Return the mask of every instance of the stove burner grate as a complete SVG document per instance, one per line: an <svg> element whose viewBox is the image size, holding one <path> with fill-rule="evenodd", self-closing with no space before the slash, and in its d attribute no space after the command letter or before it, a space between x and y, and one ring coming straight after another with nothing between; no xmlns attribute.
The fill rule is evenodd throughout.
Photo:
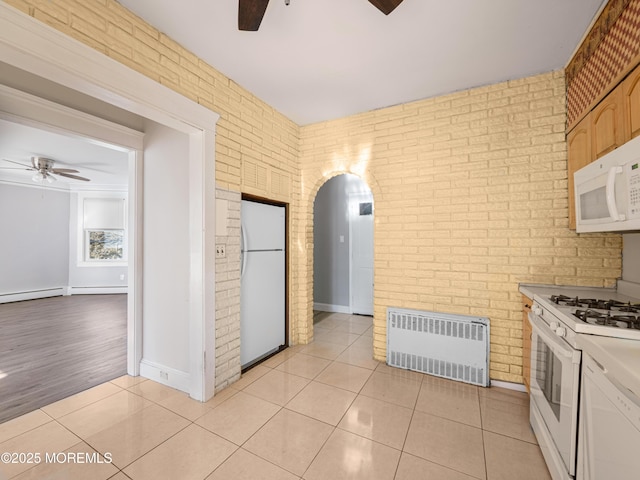
<svg viewBox="0 0 640 480"><path fill-rule="evenodd" d="M626 303L614 300L608 300L588 298L570 297L563 295L552 295L550 299L553 303L562 306L570 306L586 308L587 310L592 309L606 310L610 311L619 312L636 313L640 314L640 304Z"/></svg>
<svg viewBox="0 0 640 480"><path fill-rule="evenodd" d="M619 312L636 313L640 314L640 304L636 304L620 302L618 301L610 300L611 306L611 310Z"/></svg>
<svg viewBox="0 0 640 480"><path fill-rule="evenodd" d="M611 312L602 313L591 309L584 310L576 310L573 315L582 321L590 324L607 326L619 328L627 328L640 330L640 317L631 315L623 315L611 314Z"/></svg>

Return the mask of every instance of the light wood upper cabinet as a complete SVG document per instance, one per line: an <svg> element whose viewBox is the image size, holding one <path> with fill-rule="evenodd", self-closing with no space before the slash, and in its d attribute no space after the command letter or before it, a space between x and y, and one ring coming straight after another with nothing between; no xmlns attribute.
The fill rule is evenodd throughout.
<svg viewBox="0 0 640 480"><path fill-rule="evenodd" d="M625 79L622 85L624 112L625 135L627 141L640 135L640 65Z"/></svg>
<svg viewBox="0 0 640 480"><path fill-rule="evenodd" d="M569 211L569 228L576 229L574 186L574 172L587 165L593 160L592 151L592 131L591 114L588 114L583 120L579 122L567 136L568 160L568 189Z"/></svg>
<svg viewBox="0 0 640 480"><path fill-rule="evenodd" d="M576 226L575 213L575 199L573 174L581 168L617 148L636 136L640 136L640 64L620 84L595 107L567 134L568 168L569 227L574 230Z"/></svg>
<svg viewBox="0 0 640 480"><path fill-rule="evenodd" d="M593 158L597 159L622 145L625 141L623 97L622 85L619 85L593 109L591 113L592 131L592 150Z"/></svg>

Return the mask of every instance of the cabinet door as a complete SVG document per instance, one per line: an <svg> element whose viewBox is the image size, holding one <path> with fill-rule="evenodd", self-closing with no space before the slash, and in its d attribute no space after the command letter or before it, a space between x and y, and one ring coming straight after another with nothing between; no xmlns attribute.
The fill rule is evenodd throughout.
<svg viewBox="0 0 640 480"><path fill-rule="evenodd" d="M522 332L523 340L523 381L528 393L530 390L530 373L531 351L531 337L532 333L531 326L528 320L528 314L531 310L532 302L533 301L523 294L522 298L523 306L523 334Z"/></svg>
<svg viewBox="0 0 640 480"><path fill-rule="evenodd" d="M623 96L625 125L626 129L625 134L627 141L640 135L640 65L625 79L623 86Z"/></svg>
<svg viewBox="0 0 640 480"><path fill-rule="evenodd" d="M610 152L624 143L625 132L624 123L622 85L620 85L614 90L593 109L591 113L592 129L592 150L593 158L596 159Z"/></svg>
<svg viewBox="0 0 640 480"><path fill-rule="evenodd" d="M574 177L573 175L576 171L590 163L593 160L591 147L592 143L591 138L592 127L591 122L591 114L588 114L585 118L576 125L567 136L568 160L568 189L569 211L569 228L576 229L575 206Z"/></svg>

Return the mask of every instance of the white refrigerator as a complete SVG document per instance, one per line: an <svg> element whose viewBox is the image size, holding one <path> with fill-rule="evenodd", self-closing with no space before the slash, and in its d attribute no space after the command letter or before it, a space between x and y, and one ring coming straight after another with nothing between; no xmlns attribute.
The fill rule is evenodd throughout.
<svg viewBox="0 0 640 480"><path fill-rule="evenodd" d="M243 200L241 206L241 326L240 339L241 367L245 368L271 353L277 351L285 342L285 208L278 206Z"/></svg>

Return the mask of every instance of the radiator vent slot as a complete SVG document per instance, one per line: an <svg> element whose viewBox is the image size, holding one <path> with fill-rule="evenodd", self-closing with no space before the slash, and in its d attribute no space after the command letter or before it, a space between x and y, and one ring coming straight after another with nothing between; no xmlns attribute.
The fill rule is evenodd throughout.
<svg viewBox="0 0 640 480"><path fill-rule="evenodd" d="M489 386L490 382L488 374L489 358L489 339L490 327L489 318L393 308L389 308L387 314L387 361L388 365L482 386Z"/></svg>

